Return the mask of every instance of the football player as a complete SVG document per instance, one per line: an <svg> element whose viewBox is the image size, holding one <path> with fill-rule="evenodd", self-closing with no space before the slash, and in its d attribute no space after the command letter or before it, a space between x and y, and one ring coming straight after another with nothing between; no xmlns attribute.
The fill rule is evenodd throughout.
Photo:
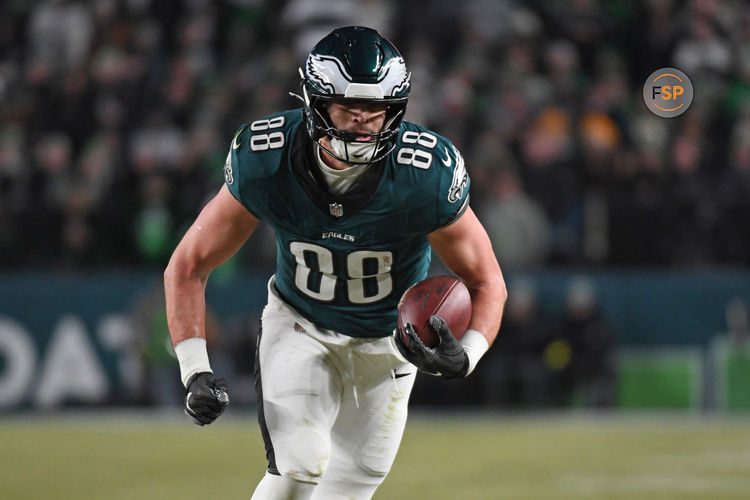
<svg viewBox="0 0 750 500"><path fill-rule="evenodd" d="M199 425L212 423L229 402L225 380L212 374L205 345L205 286L210 272L235 253L264 219L275 229L277 268L268 283L268 301L263 311L255 365L259 420L269 465L252 498L369 499L390 470L404 430L408 400L417 369L444 378L468 376L499 330L506 294L504 281L487 234L469 206L469 180L462 156L447 138L403 119L410 89L410 75L398 50L376 31L362 26L336 29L314 47L300 72L302 107L258 119L240 127L233 137L224 169L225 184L199 215L174 252L165 273L168 322L186 389L185 410ZM404 291L427 276L432 250L469 286L473 311L469 328L459 343L442 319L434 315L429 322L442 341L434 348L425 348L408 325L403 338L396 329L397 304Z"/></svg>

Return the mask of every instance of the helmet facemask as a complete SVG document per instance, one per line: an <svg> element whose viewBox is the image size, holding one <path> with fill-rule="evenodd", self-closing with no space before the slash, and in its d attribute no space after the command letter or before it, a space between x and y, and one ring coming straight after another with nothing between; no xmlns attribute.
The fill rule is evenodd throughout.
<svg viewBox="0 0 750 500"><path fill-rule="evenodd" d="M348 103L384 104L384 100L343 99L332 97L317 96L309 98L303 84L303 94L308 102L306 112L313 118L308 121L308 132L312 126L311 136L321 148L334 158L349 164L366 164L378 162L387 156L395 146L406 106L406 98L387 101L383 123L379 131L373 133L351 132L337 128L334 124L328 112L328 108L335 102L346 105ZM323 145L319 139L329 137L330 147Z"/></svg>

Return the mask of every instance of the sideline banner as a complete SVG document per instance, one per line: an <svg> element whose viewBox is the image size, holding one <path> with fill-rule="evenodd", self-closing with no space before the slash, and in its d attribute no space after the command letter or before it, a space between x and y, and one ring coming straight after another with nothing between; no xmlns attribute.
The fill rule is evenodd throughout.
<svg viewBox="0 0 750 500"><path fill-rule="evenodd" d="M139 310L150 308L152 322L166 332L163 310L162 278L160 273L142 273L46 274L34 273L0 273L0 412L21 409L51 409L65 405L131 405L143 382L145 364L151 362L144 352L144 331L137 319ZM743 270L683 273L650 272L592 273L583 276L592 283L601 307L614 328L621 346L655 347L674 346L707 348L716 333L725 332L727 304L731 301L750 304L750 272ZM265 301L267 273L246 273L235 274L228 279L209 279L207 302L223 325L233 318L258 318ZM506 275L512 300L514 285L521 280L533 287L542 310L554 318L561 314L570 283L581 278L580 272L545 272L525 275ZM160 342L169 344L166 335Z"/></svg>
<svg viewBox="0 0 750 500"><path fill-rule="evenodd" d="M50 409L66 405L126 405L134 403L142 389L145 365L149 360L145 350L149 342L136 316L145 308L152 309L162 331L166 332L161 273L112 273L68 274L14 273L0 274L0 411L29 408ZM252 275L228 282L219 280L209 286L207 293L210 307L223 319L235 315L258 315L265 301L265 282L268 276ZM163 344L170 343L166 334Z"/></svg>

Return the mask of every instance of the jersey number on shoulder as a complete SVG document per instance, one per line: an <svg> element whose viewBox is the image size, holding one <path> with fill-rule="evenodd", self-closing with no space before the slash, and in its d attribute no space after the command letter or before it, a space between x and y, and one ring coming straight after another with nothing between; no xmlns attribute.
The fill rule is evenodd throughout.
<svg viewBox="0 0 750 500"><path fill-rule="evenodd" d="M433 157L432 153L421 149L406 147L401 147L398 152L396 158L397 163L405 165L411 165L417 168L424 169L429 169L432 163ZM405 131L402 135L401 142L405 144L416 144L425 148L432 149L437 145L438 141L436 137L432 134L425 132Z"/></svg>
<svg viewBox="0 0 750 500"><path fill-rule="evenodd" d="M348 254L346 258L346 269L347 273L346 288L349 302L356 304L365 304L379 301L388 296L393 290L393 281L390 273L392 262L392 251L357 250ZM295 284L299 290L308 296L319 301L330 302L334 300L338 278L334 273L334 261L333 254L329 249L312 243L296 241L290 244L290 251L296 258Z"/></svg>
<svg viewBox="0 0 750 500"><path fill-rule="evenodd" d="M250 139L250 149L253 151L263 151L271 149L278 149L284 146L285 138L283 131L273 131L267 133L257 134L253 134ZM285 120L285 116L278 116L270 119L263 119L252 122L249 127L252 132L260 132L283 127Z"/></svg>

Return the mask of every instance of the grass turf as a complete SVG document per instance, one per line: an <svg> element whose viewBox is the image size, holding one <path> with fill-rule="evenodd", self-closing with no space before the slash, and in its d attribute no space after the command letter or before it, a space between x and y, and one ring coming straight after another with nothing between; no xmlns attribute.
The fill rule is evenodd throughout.
<svg viewBox="0 0 750 500"><path fill-rule="evenodd" d="M750 489L750 419L703 418L674 415L609 416L523 415L501 418L455 414L437 416L419 415L412 417L392 471L374 497L378 499L598 499L745 499ZM262 441L253 415L232 415L201 429L180 418L110 416L8 418L0 419L0 497L4 500L55 499L95 500L206 499L249 499L265 467Z"/></svg>

